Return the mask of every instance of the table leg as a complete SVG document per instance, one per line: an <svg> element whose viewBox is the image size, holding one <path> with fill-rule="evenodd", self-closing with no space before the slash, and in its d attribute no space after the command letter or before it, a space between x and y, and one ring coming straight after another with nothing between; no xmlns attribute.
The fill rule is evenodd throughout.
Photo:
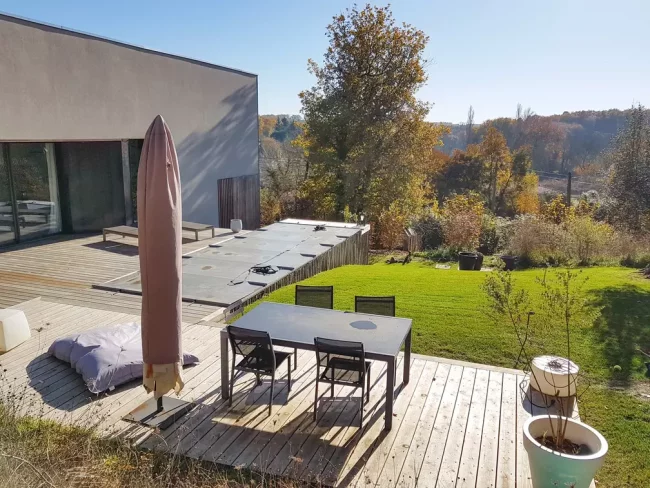
<svg viewBox="0 0 650 488"><path fill-rule="evenodd" d="M229 353L228 334L225 328L220 331L221 359L221 379L222 399L229 399Z"/></svg>
<svg viewBox="0 0 650 488"><path fill-rule="evenodd" d="M390 431L392 427L394 396L395 372L396 358L394 357L387 360L387 377L386 388L385 411L385 430Z"/></svg>
<svg viewBox="0 0 650 488"><path fill-rule="evenodd" d="M215 236L215 229L216 228L212 227L212 238L216 237Z"/></svg>
<svg viewBox="0 0 650 488"><path fill-rule="evenodd" d="M411 330L410 328L405 340L404 353L404 362L403 381L404 386L409 383L410 377L411 352L411 341L412 337Z"/></svg>

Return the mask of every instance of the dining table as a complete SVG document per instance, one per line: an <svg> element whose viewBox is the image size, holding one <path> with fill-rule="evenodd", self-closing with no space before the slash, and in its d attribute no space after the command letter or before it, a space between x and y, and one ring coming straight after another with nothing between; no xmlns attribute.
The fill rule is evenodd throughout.
<svg viewBox="0 0 650 488"><path fill-rule="evenodd" d="M395 382L396 366L401 349L404 348L403 370L403 385L408 384L410 373L412 319L392 317L270 302L263 302L235 321L232 325L252 330L268 332L274 346L280 346L315 351L314 338L318 337L346 341L362 342L364 346L365 355L367 359L386 362L385 429L390 430L392 426L394 401L396 395ZM229 361L229 343L227 329L223 328L220 334L221 358L221 380L222 398L227 399L229 395L230 368Z"/></svg>

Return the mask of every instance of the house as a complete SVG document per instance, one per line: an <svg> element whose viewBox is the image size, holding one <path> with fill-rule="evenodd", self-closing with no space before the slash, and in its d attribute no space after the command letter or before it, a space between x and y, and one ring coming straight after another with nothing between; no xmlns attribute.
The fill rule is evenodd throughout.
<svg viewBox="0 0 650 488"><path fill-rule="evenodd" d="M16 17L0 14L0 184L0 245L60 233L94 232L109 226L133 223L137 215L135 194L138 162L145 132L156 115L161 114L169 125L175 140L181 172L183 220L228 227L231 218L243 218L245 228L257 228L259 224L258 86L257 75Z"/></svg>

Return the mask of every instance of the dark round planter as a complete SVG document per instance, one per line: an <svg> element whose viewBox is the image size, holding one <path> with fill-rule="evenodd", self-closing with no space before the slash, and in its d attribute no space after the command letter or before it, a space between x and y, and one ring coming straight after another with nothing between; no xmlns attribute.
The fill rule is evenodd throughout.
<svg viewBox="0 0 650 488"><path fill-rule="evenodd" d="M484 256L481 252L477 252L476 254L477 258L475 263L474 270L476 270L480 271L482 267Z"/></svg>
<svg viewBox="0 0 650 488"><path fill-rule="evenodd" d="M504 263L504 269L507 271L511 271L515 269L517 258L516 256L504 255L500 256L500 257Z"/></svg>
<svg viewBox="0 0 650 488"><path fill-rule="evenodd" d="M474 270L476 263L478 258L476 253L472 252L459 252L458 266L459 270Z"/></svg>

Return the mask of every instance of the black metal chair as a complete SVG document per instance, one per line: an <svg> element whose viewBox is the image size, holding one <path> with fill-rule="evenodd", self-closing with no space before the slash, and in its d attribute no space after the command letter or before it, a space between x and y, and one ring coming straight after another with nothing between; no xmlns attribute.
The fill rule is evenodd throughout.
<svg viewBox="0 0 650 488"><path fill-rule="evenodd" d="M228 325L227 330L232 351L232 367L231 371L229 405L232 405L233 391L236 371L255 374L257 385L261 384L260 376L271 376L271 381L269 403L269 416L272 412L272 405L274 392L275 374L278 366L287 359L288 363L288 391L291 391L291 353L286 352L274 351L272 342L268 332L257 331ZM236 363L236 355L243 356L243 359Z"/></svg>
<svg viewBox="0 0 650 488"><path fill-rule="evenodd" d="M318 286L296 285L295 290L295 305L306 306L320 308L333 309L333 286ZM297 368L297 349L294 349L294 368Z"/></svg>
<svg viewBox="0 0 650 488"><path fill-rule="evenodd" d="M395 317L395 296L374 297L370 296L355 296L355 312L360 313L388 316Z"/></svg>
<svg viewBox="0 0 650 488"><path fill-rule="evenodd" d="M334 396L334 385L354 386L362 389L360 403L360 426L363 426L364 397L369 402L371 362L365 360L364 344L360 342L342 341L318 337L314 339L317 363L315 392L314 415L314 422L317 422L318 402L319 397L318 388L320 382L330 383L330 398Z"/></svg>
<svg viewBox="0 0 650 488"><path fill-rule="evenodd" d="M320 308L333 309L333 286L316 286L296 285L295 292L295 305L307 306Z"/></svg>

